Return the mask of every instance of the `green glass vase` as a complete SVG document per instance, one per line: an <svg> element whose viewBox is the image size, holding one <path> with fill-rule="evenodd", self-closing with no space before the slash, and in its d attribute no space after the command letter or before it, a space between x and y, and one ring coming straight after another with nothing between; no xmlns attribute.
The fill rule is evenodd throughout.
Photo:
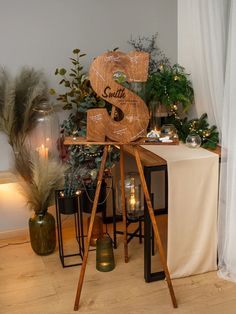
<svg viewBox="0 0 236 314"><path fill-rule="evenodd" d="M103 236L99 238L98 238L96 242L96 269L99 271L103 272L107 272L111 271L115 268L115 264L113 250L112 241L110 237L108 236Z"/></svg>
<svg viewBox="0 0 236 314"><path fill-rule="evenodd" d="M29 220L29 229L31 246L34 252L39 255L46 255L50 254L55 250L56 242L56 237L55 220L54 216L46 211L46 212L35 213Z"/></svg>

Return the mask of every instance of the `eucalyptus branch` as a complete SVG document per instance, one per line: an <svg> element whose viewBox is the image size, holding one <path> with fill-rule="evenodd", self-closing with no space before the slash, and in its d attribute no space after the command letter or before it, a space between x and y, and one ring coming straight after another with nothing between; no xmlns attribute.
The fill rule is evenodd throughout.
<svg viewBox="0 0 236 314"><path fill-rule="evenodd" d="M139 36L135 38L132 37L132 34L130 40L128 40L128 42L135 50L139 51L143 51L149 53L150 57L149 66L149 74L150 74L157 70L161 64L168 65L170 65L170 61L159 47L157 43L158 36L158 32L154 34L150 36L152 37L143 36Z"/></svg>

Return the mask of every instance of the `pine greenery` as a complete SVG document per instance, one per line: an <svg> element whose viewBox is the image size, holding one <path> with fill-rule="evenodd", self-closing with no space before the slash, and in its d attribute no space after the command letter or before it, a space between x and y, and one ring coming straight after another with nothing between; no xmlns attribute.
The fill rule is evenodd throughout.
<svg viewBox="0 0 236 314"><path fill-rule="evenodd" d="M147 101L149 104L153 101L158 102L168 107L174 104L182 104L184 112L187 112L189 108L192 104L194 100L194 93L191 81L189 79L189 74L186 73L184 68L177 64L173 65L174 66L161 65L157 71L152 73L149 77L146 84L146 89Z"/></svg>
<svg viewBox="0 0 236 314"><path fill-rule="evenodd" d="M196 119L198 118L188 120L187 116L183 119L177 118L173 115L167 118L167 122L170 123L174 124L178 132L179 139L185 143L186 139L189 134L198 134L201 138L202 142L201 147L206 148L215 149L219 141L219 131L218 133L217 128L215 125L211 126L210 127L207 118L208 118L206 113L203 113L199 119Z"/></svg>

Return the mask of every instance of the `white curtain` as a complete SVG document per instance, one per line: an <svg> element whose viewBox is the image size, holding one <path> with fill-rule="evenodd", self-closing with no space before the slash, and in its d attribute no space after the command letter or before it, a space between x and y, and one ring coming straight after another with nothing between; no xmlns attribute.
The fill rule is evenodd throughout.
<svg viewBox="0 0 236 314"><path fill-rule="evenodd" d="M222 157L221 170L220 191L219 214L219 275L224 278L236 281L236 0L231 0L230 11L228 38L227 53L227 60L225 86L225 93L223 111L222 138Z"/></svg>
<svg viewBox="0 0 236 314"><path fill-rule="evenodd" d="M210 125L215 124L221 132L222 122L223 94L224 86L225 60L227 21L227 0L178 0L178 62L185 67L188 73L190 73L195 93L195 105L192 109L189 114L193 118L200 117L201 114L207 112Z"/></svg>
<svg viewBox="0 0 236 314"><path fill-rule="evenodd" d="M219 275L223 278L236 281L236 0L178 0L178 32L179 36L178 41L178 62L184 66L191 73L195 92L195 97L196 101L195 112L199 116L202 112L207 112L211 123L216 123L222 134L221 144L222 148L222 157L220 173L219 205L218 236Z"/></svg>

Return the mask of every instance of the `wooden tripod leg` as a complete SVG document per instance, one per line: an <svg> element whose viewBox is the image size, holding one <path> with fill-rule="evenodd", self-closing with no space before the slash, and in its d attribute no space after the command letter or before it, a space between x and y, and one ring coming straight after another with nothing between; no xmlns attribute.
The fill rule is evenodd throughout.
<svg viewBox="0 0 236 314"><path fill-rule="evenodd" d="M74 311L78 311L80 298L86 267L88 256L89 251L89 247L91 239L92 231L94 223L99 197L101 186L104 171L107 157L108 149L108 148L107 144L104 148L104 152L103 153L100 167L98 175L97 184L94 200L91 215L90 222L87 239L87 246L86 246L80 273L80 276L77 288L77 290L74 307Z"/></svg>
<svg viewBox="0 0 236 314"><path fill-rule="evenodd" d="M120 147L120 172L121 190L121 201L123 220L123 233L124 251L125 263L129 262L128 261L128 252L127 233L127 217L126 213L125 194L125 182L124 163L124 152L122 144Z"/></svg>
<svg viewBox="0 0 236 314"><path fill-rule="evenodd" d="M134 147L135 157L140 177L141 182L143 189L149 213L150 218L152 223L153 229L157 244L160 256L160 258L165 274L172 302L174 308L177 308L177 303L172 284L170 277L169 271L167 266L167 262L165 256L163 247L159 233L158 227L156 221L150 197L145 178L140 158L139 153L136 147Z"/></svg>

